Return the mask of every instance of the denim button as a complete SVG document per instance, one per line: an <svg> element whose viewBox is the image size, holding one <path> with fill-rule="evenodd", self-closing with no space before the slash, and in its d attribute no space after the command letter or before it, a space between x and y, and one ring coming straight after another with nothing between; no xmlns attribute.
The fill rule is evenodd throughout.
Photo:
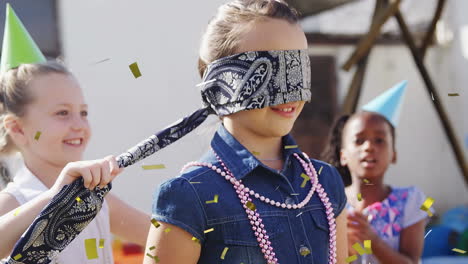
<svg viewBox="0 0 468 264"><path fill-rule="evenodd" d="M301 256L306 256L310 254L312 252L309 250L310 249L304 246L301 246L299 250Z"/></svg>

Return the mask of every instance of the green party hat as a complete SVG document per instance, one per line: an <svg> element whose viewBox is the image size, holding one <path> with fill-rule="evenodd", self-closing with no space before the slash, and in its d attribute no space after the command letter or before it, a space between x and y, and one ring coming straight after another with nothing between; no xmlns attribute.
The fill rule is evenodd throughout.
<svg viewBox="0 0 468 264"><path fill-rule="evenodd" d="M3 42L0 66L0 73L3 73L22 64L31 63L37 63L46 62L46 58L42 53L39 48L15 13L11 6L7 2L6 9L6 17Z"/></svg>

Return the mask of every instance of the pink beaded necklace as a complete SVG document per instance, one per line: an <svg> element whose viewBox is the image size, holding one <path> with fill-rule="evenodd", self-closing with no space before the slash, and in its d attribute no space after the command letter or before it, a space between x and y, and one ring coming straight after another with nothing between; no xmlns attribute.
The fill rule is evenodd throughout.
<svg viewBox="0 0 468 264"><path fill-rule="evenodd" d="M265 259L271 264L279 264L278 260L275 256L275 253L263 224L260 216L252 202L251 195L263 202L277 207L289 209L300 209L308 203L316 190L325 207L329 226L329 264L336 264L336 224L332 207L326 192L322 186L318 181L317 173L308 156L304 152L303 154L309 162L305 162L298 154L294 153L294 155L302 165L312 184L311 189L303 201L298 204L289 204L281 203L265 197L248 188L242 184L242 180L237 180L214 150L213 150L224 171L210 163L191 162L187 164L182 168L182 172L187 168L193 166L202 166L210 168L232 183L235 190L246 212L253 230Z"/></svg>

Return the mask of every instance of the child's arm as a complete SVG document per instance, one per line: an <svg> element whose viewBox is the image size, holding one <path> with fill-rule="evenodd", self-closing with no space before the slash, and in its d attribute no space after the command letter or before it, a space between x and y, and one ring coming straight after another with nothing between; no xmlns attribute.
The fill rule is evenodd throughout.
<svg viewBox="0 0 468 264"><path fill-rule="evenodd" d="M395 263L408 264L418 264L420 256L422 252L424 232L425 220L422 220L413 225L402 230L400 240L400 251L396 251L393 249L374 232L368 222L366 216L358 212L354 212L354 215L348 215L348 225L350 244L354 244L356 241L362 244L364 240L371 240L373 255L379 260L381 264L391 264Z"/></svg>
<svg viewBox="0 0 468 264"><path fill-rule="evenodd" d="M345 264L348 252L347 233L347 221L346 217L347 215L347 211L348 210L344 209L343 210L340 214L336 219L337 229L337 233L336 237L337 241L337 263L340 264Z"/></svg>
<svg viewBox="0 0 468 264"><path fill-rule="evenodd" d="M147 241L144 260L143 264L152 264L156 263L163 264L175 263L194 264L198 262L200 256L201 248L200 244L192 239L192 235L184 230L174 225L169 224L159 221L160 225L157 229L154 225L151 225ZM169 234L164 231L168 228L170 228ZM160 261L156 261L157 258Z"/></svg>
<svg viewBox="0 0 468 264"><path fill-rule="evenodd" d="M92 161L87 161L73 162L66 165L59 176L53 187L27 203L19 207L13 209L5 204L15 199L7 194L0 197L0 209L3 208L0 212L0 234L2 234L2 242L0 248L0 257L7 257L13 249L16 242L31 224L41 211L61 189L64 185L69 184L78 178L83 177L85 187L92 190L97 186L104 186L112 180L120 171L114 157L110 156L104 159Z"/></svg>
<svg viewBox="0 0 468 264"><path fill-rule="evenodd" d="M110 193L105 198L108 203L109 207L110 220L111 232L128 241L143 246L146 244L147 237L149 230L151 224L149 215L129 205L114 195Z"/></svg>

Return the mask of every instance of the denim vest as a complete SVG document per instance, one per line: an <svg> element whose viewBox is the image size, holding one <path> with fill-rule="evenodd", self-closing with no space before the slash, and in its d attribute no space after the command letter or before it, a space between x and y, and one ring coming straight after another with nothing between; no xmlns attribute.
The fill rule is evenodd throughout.
<svg viewBox="0 0 468 264"><path fill-rule="evenodd" d="M267 263L264 258L244 209L231 183L214 171L205 167L192 167L178 177L169 180L159 186L154 194L152 216L157 220L178 226L191 234L201 242L200 264L222 263L227 264L256 264ZM216 152L237 179L242 181L245 186L266 197L286 204L299 203L305 198L311 187L310 180L302 187L304 178L300 176L304 171L300 163L292 154L297 153L305 160L299 148L283 148L284 166L280 172L265 166L230 134L224 127L220 126L211 142L212 149L198 161L209 162L221 168L220 164L212 150ZM291 210L280 208L264 203L252 196L253 202L262 219L279 262L285 264L313 263L320 264L327 263L329 242L329 228L324 206L316 193L308 204L301 209ZM319 176L319 181L323 186L329 197L336 218L347 204L343 183L338 171L328 164L317 160L311 160ZM288 135L283 137L283 146L297 145L292 137ZM228 248L222 260L220 255ZM207 233L203 232L212 228L215 230ZM216 194L218 197L217 202L213 202ZM304 254L309 250L311 254Z"/></svg>

